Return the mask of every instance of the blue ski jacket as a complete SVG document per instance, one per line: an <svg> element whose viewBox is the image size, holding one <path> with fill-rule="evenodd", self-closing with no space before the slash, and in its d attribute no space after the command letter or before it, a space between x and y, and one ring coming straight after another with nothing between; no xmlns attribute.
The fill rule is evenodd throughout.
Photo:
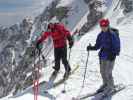
<svg viewBox="0 0 133 100"><path fill-rule="evenodd" d="M114 55L115 56L119 55L120 51L120 41L119 37L116 33L108 31L106 32L100 32L97 37L95 47L94 45L95 49L96 50L100 49L99 54L99 58L103 60L108 60L108 58L110 55Z"/></svg>

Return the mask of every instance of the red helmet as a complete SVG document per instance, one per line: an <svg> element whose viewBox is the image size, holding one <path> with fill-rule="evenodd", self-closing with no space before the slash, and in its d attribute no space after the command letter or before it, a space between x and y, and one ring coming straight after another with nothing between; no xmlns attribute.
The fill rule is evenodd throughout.
<svg viewBox="0 0 133 100"><path fill-rule="evenodd" d="M99 22L99 23L101 27L105 27L109 26L109 20L107 19L101 19Z"/></svg>

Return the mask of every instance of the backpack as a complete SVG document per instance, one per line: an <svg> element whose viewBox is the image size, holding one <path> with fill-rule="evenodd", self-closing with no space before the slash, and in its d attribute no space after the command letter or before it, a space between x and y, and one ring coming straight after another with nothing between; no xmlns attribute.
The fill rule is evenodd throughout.
<svg viewBox="0 0 133 100"><path fill-rule="evenodd" d="M112 28L111 26L110 31L113 32L119 37L119 30L115 28Z"/></svg>
<svg viewBox="0 0 133 100"><path fill-rule="evenodd" d="M110 31L110 32L116 34L117 38L121 38L119 36L119 30L115 28L112 28L111 26ZM119 55L120 49L119 48L115 48L117 52L117 55Z"/></svg>

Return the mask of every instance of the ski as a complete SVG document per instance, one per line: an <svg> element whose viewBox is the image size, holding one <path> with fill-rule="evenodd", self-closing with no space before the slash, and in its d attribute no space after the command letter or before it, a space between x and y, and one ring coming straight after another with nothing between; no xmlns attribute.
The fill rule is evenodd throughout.
<svg viewBox="0 0 133 100"><path fill-rule="evenodd" d="M119 84L115 86L115 90L113 92L113 90L107 93L102 93L105 91L101 92L98 92L97 94L97 92L85 94L83 95L79 95L81 96L74 98L73 96L72 100L83 100L90 97L98 98L98 100L104 100L104 98L106 98L110 96L112 96L126 88L127 87L121 84Z"/></svg>
<svg viewBox="0 0 133 100"><path fill-rule="evenodd" d="M109 92L105 93L104 92L102 98L99 100L102 100L111 96L111 97L117 93L118 93L126 88L127 87L122 84L118 85L116 85L115 88L116 89Z"/></svg>
<svg viewBox="0 0 133 100"><path fill-rule="evenodd" d="M77 97L73 97L72 100L79 100L86 99L86 98L94 96L98 94L97 92L92 92L94 93L89 93L82 95L81 95Z"/></svg>
<svg viewBox="0 0 133 100"><path fill-rule="evenodd" d="M41 82L40 86L43 85L44 91L44 93L47 93L47 90L53 87L54 82L59 73L60 72L56 72L54 71L51 75L48 82L47 82L43 84Z"/></svg>
<svg viewBox="0 0 133 100"><path fill-rule="evenodd" d="M48 89L57 87L58 86L65 82L68 78L69 79L70 76L74 74L79 67L79 65L75 65L77 66L71 71L70 75L66 78L62 78L58 80L58 81L50 85L52 86L49 88ZM39 86L44 85L46 84L46 82L43 82L39 84L41 85Z"/></svg>
<svg viewBox="0 0 133 100"><path fill-rule="evenodd" d="M68 77L64 78L64 77L58 81L59 82L54 83L53 87L56 87L63 83L67 80L68 80L70 76L74 74L79 67L79 65L77 65L71 72Z"/></svg>

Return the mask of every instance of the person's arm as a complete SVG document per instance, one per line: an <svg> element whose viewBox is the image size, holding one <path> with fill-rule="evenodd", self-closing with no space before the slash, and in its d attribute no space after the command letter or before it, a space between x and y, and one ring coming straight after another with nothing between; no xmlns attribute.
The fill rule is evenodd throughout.
<svg viewBox="0 0 133 100"><path fill-rule="evenodd" d="M64 29L65 32L68 40L69 42L69 46L71 49L74 43L73 37L71 36L70 32L66 29Z"/></svg>
<svg viewBox="0 0 133 100"><path fill-rule="evenodd" d="M37 43L39 43L39 44L43 42L50 34L50 32L44 32L40 38L39 36L39 40L38 38Z"/></svg>
<svg viewBox="0 0 133 100"><path fill-rule="evenodd" d="M50 35L50 32L45 32L40 36L42 37L39 37L38 41L37 39L36 48L39 49L41 48L39 46L40 44L41 43Z"/></svg>
<svg viewBox="0 0 133 100"><path fill-rule="evenodd" d="M119 36L118 36L115 34L113 34L112 37L112 46L113 44L112 50L113 48L112 52L113 54L118 55L119 55L120 51L120 40Z"/></svg>
<svg viewBox="0 0 133 100"><path fill-rule="evenodd" d="M87 45L87 51L92 50L96 50L100 49L101 43L100 45L100 40L101 36L99 34L96 40L96 44L93 46L91 46L91 43L88 47Z"/></svg>

